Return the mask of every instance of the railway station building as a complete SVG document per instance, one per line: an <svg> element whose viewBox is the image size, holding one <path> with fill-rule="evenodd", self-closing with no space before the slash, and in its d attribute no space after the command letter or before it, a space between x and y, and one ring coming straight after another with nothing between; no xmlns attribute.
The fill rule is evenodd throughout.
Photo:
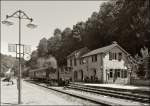
<svg viewBox="0 0 150 106"><path fill-rule="evenodd" d="M77 82L88 82L93 83L97 82L98 83L113 83L122 84L126 84L130 83L131 71L131 65L129 61L129 57L130 57L129 53L122 48L117 42L113 42L113 43L107 46L90 51L86 48L82 48L82 49L74 51L74 52L67 56L67 67L70 67L72 75L72 81Z"/></svg>

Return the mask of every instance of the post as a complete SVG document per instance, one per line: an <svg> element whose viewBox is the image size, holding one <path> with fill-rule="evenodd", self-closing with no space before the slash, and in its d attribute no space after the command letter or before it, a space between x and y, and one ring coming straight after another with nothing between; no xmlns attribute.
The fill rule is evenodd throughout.
<svg viewBox="0 0 150 106"><path fill-rule="evenodd" d="M59 67L57 70L57 77L58 87L60 83L60 78L59 71Z"/></svg>
<svg viewBox="0 0 150 106"><path fill-rule="evenodd" d="M132 70L130 68L130 85L132 84L131 80L132 81L131 77L132 79Z"/></svg>
<svg viewBox="0 0 150 106"><path fill-rule="evenodd" d="M21 13L19 9L19 71L18 75L19 73L18 78L18 104L21 104Z"/></svg>

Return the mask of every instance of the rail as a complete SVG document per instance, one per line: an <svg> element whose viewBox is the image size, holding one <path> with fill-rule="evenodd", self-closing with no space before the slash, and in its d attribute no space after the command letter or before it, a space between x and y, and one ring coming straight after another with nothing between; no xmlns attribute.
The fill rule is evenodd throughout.
<svg viewBox="0 0 150 106"><path fill-rule="evenodd" d="M79 84L71 83L70 83L68 87L68 88L72 89L81 90L86 92L97 93L95 94L105 95L118 98L132 100L144 103L150 103L150 96L146 95L136 94L131 93L133 92L124 92L107 89L99 88L94 88L87 86Z"/></svg>

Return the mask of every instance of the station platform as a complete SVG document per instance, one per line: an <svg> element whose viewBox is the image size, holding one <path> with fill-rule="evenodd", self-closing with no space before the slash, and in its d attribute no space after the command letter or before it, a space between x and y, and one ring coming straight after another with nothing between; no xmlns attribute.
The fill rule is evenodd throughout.
<svg viewBox="0 0 150 106"><path fill-rule="evenodd" d="M100 84L86 83L74 82L75 84L79 84L91 87L98 88L109 89L123 91L129 92L127 91L135 93L137 92L140 93L145 93L146 95L146 93L150 94L150 87L146 86L139 86L129 85L125 85L121 84L123 85L119 84Z"/></svg>

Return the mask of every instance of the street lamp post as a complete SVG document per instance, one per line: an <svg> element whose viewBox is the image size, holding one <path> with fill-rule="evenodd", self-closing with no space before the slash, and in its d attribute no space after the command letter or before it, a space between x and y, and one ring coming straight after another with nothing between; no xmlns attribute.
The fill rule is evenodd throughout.
<svg viewBox="0 0 150 106"><path fill-rule="evenodd" d="M9 25L13 25L13 23L8 21L7 20L8 18L17 18L19 21L19 45L18 43L19 47L19 69L17 82L18 94L18 104L19 104L23 103L21 101L21 20L24 19L29 20L31 23L33 20L33 19L28 17L24 11L20 10L19 10L15 12L11 15L6 15L6 19L5 21L2 21L3 24ZM27 27L34 28L37 26L35 25L30 23L30 24L27 25Z"/></svg>

